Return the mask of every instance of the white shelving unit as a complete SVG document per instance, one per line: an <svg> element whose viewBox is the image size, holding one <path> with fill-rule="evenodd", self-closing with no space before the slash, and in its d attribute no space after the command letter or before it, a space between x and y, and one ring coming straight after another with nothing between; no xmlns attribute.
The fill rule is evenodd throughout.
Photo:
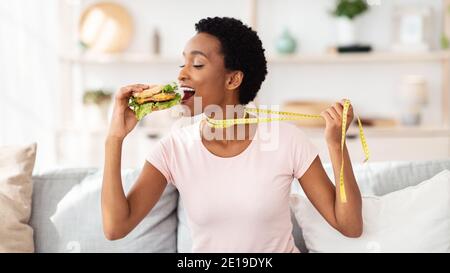
<svg viewBox="0 0 450 273"><path fill-rule="evenodd" d="M319 64L342 63L380 63L384 62L388 63L403 62L444 62L450 60L450 51L435 51L437 52L414 53L400 53L386 52L343 54L332 53L322 54L299 54L287 56L267 56L268 63L280 64ZM114 64L131 63L159 64L163 63L168 64L173 64L179 62L179 58L173 57L155 56L147 54L135 54L125 53L114 55L94 55L90 54L82 55L64 55L60 56L61 60L65 62L77 64Z"/></svg>
<svg viewBox="0 0 450 273"><path fill-rule="evenodd" d="M392 127L363 127L365 135L372 138L375 137L387 138L385 137L394 138L403 138L426 137L450 137L450 131L446 128L429 127L421 126L414 126L410 127L404 126L396 126ZM359 129L355 125L349 129L346 135L350 138L357 138L359 133ZM311 135L323 135L323 128L307 128L303 129Z"/></svg>
<svg viewBox="0 0 450 273"><path fill-rule="evenodd" d="M296 65L311 64L355 64L359 65L367 63L386 63L433 62L441 65L443 74L442 91L441 95L442 101L442 127L432 129L432 131L443 133L446 132L450 135L449 116L449 106L450 90L448 81L450 56L450 51L437 51L424 53L408 54L385 52L344 54L337 54L333 53L325 54L300 54L289 56L268 56L268 64L292 64ZM175 64L179 63L179 58L172 57L154 56L146 54L136 54L124 53L126 54L108 55L61 55L61 61L69 65L81 66L86 64L107 65L134 64L145 64L149 65L170 64ZM421 134L421 131L429 132L430 128L417 127L412 129L399 127L400 128L374 128L373 132L384 131L391 131L393 135L407 131L414 134Z"/></svg>
<svg viewBox="0 0 450 273"><path fill-rule="evenodd" d="M391 63L400 62L404 63L413 62L433 62L448 61L450 56L450 52L442 51L438 51L436 52L416 53L412 54L405 53L383 52L343 54L332 53L324 54L302 54L291 56L275 56L269 57L269 62L276 63L282 63L315 64L346 63L354 63L358 64L363 63Z"/></svg>

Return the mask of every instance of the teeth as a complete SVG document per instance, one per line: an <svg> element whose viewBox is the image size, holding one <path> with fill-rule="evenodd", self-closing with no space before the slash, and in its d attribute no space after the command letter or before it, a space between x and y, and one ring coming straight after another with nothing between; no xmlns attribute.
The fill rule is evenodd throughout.
<svg viewBox="0 0 450 273"><path fill-rule="evenodd" d="M181 87L179 88L183 91L194 92L196 91L192 88L188 87Z"/></svg>

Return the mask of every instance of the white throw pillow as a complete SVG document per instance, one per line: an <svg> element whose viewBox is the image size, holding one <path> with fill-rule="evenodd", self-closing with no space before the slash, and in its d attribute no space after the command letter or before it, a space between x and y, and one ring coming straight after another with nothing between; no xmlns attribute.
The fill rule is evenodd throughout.
<svg viewBox="0 0 450 273"><path fill-rule="evenodd" d="M36 153L36 143L23 147L10 146L0 147L0 252L34 252L33 233L33 228L28 224L31 212L32 192L32 173L35 161Z"/></svg>
<svg viewBox="0 0 450 273"><path fill-rule="evenodd" d="M295 213L296 218L302 230L307 248L312 252L440 252L450 252L450 170L444 170L432 178L414 186L410 187L378 197L363 197L363 212L364 230L361 238L347 238L331 227L317 211L305 196L296 193L291 195L291 206Z"/></svg>

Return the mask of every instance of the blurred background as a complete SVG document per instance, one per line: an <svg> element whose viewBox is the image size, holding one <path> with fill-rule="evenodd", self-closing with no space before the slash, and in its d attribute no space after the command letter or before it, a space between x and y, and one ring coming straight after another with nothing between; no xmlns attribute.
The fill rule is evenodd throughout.
<svg viewBox="0 0 450 273"><path fill-rule="evenodd" d="M182 59L181 53L187 40L195 34L194 24L203 17L228 16L238 18L258 31L266 51L269 73L254 103L258 105L275 105L286 110L304 113L317 114L333 102L348 97L352 102L356 113L362 120L371 154L371 161L412 160L448 158L450 154L450 136L449 121L450 1L446 0L234 0L227 1L213 0L139 0L129 1L121 0L102 2L90 0L17 0L0 2L0 145L14 144L34 141L38 143L36 170L58 167L102 167L104 143L114 93L122 86L135 83L164 83L176 80ZM176 110L172 109L151 114L145 118L125 141L123 155L123 167L140 167L152 147L178 120ZM322 161L329 161L321 121L305 121L297 123L320 149ZM356 125L349 129L347 141L353 162L362 162L363 155Z"/></svg>

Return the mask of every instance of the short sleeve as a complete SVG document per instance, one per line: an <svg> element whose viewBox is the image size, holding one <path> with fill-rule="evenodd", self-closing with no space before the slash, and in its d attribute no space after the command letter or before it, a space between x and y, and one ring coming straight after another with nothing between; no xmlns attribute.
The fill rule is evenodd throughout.
<svg viewBox="0 0 450 273"><path fill-rule="evenodd" d="M296 127L293 133L293 142L292 146L295 148L292 150L293 156L293 170L294 178L300 179L303 175L308 169L314 160L319 154L318 149L306 135L303 131Z"/></svg>
<svg viewBox="0 0 450 273"><path fill-rule="evenodd" d="M166 179L168 183L174 184L174 182L170 170L170 158L167 156L171 154L170 148L171 149L170 141L170 137L165 137L158 142L152 149L147 156L146 160L162 173Z"/></svg>

